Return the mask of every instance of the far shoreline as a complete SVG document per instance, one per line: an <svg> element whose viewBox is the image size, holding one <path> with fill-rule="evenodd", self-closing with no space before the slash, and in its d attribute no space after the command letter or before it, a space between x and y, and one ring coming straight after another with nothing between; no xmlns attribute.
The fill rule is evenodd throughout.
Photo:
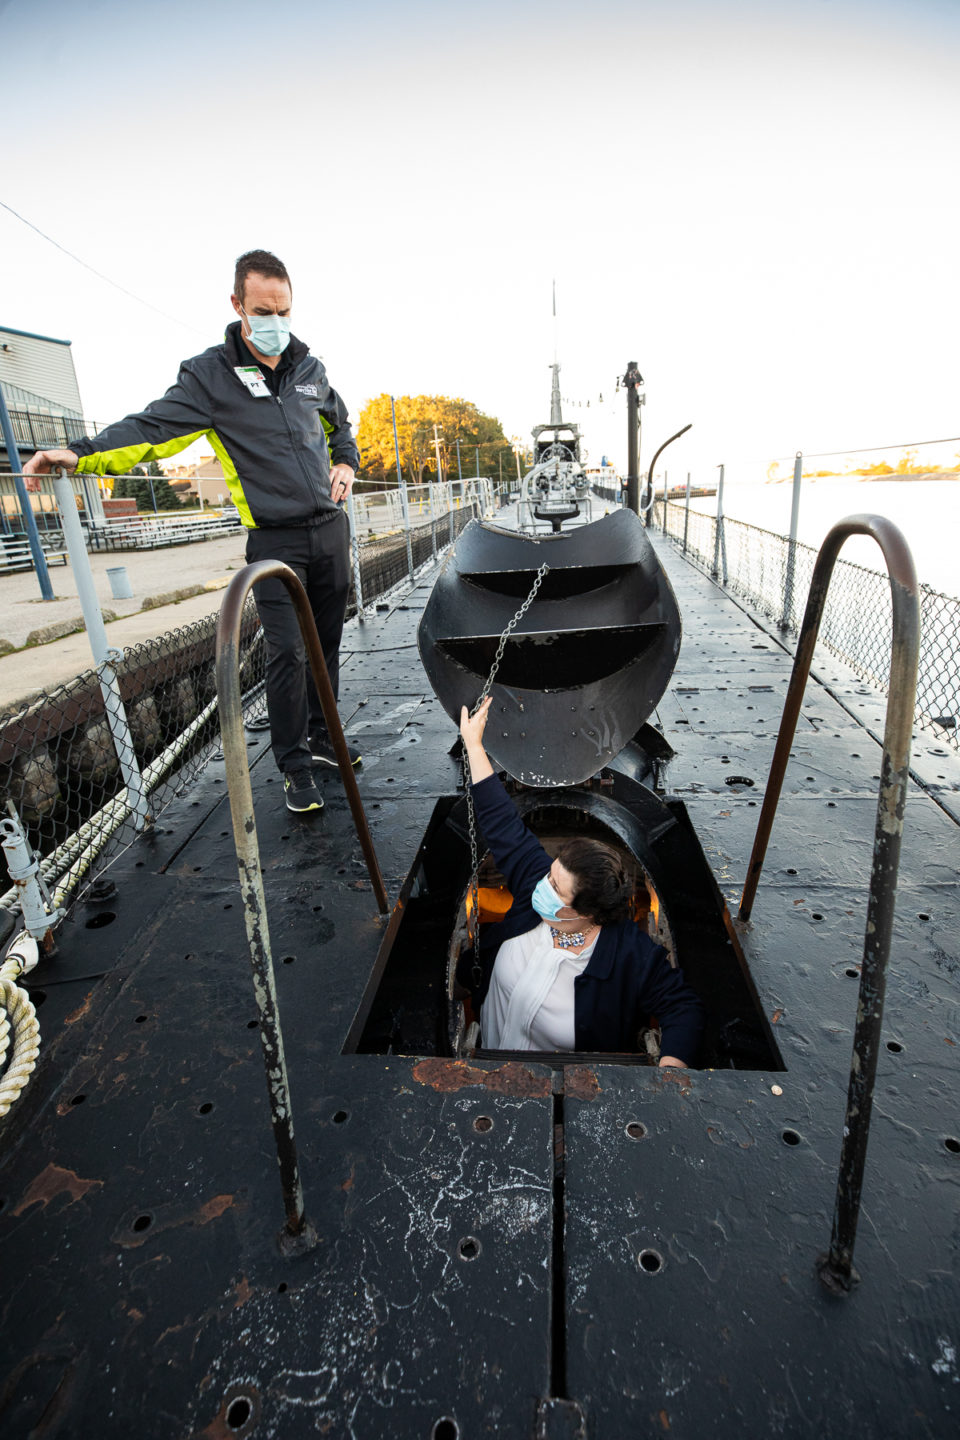
<svg viewBox="0 0 960 1440"><path fill-rule="evenodd" d="M918 473L897 473L870 475L836 472L827 474L803 473L804 482L833 481L854 481L860 483L891 482L948 482L960 479L960 470L934 471ZM790 475L769 480L767 483L775 485L792 484L794 478Z"/></svg>

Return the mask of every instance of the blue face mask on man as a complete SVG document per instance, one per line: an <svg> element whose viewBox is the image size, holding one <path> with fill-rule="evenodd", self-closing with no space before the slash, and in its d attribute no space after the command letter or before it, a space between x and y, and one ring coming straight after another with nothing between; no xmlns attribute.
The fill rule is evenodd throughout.
<svg viewBox="0 0 960 1440"><path fill-rule="evenodd" d="M280 355L288 345L290 336L290 319L276 314L251 316L242 311L250 327L249 341L262 355L273 356Z"/></svg>
<svg viewBox="0 0 960 1440"><path fill-rule="evenodd" d="M541 918L548 921L557 919L559 910L565 907L565 902L559 897L551 884L548 876L544 876L538 883L531 894L531 905Z"/></svg>

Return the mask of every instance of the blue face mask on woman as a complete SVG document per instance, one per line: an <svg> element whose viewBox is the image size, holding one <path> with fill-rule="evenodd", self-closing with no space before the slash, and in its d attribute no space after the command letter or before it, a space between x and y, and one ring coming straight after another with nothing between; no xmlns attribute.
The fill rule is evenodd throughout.
<svg viewBox="0 0 960 1440"><path fill-rule="evenodd" d="M290 319L276 314L261 316L250 316L243 312L250 327L249 341L261 354L269 356L280 355L288 345L290 336Z"/></svg>
<svg viewBox="0 0 960 1440"><path fill-rule="evenodd" d="M531 902L533 909L546 921L557 919L559 910L565 907L565 903L557 894L550 882L549 877L545 876L538 883L531 894Z"/></svg>

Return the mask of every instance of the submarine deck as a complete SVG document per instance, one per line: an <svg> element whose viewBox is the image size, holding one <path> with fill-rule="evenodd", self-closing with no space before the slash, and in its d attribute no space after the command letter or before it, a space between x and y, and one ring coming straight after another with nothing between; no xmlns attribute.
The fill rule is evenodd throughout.
<svg viewBox="0 0 960 1440"><path fill-rule="evenodd" d="M785 1069L678 1072L595 1062L567 1066L341 1053L383 932L338 776L325 776L322 816L289 815L265 737L249 737L249 756L306 1207L320 1244L297 1258L278 1253L281 1207L222 761L216 762L110 870L118 892L109 904L79 904L59 936L60 952L30 976L45 1044L36 1076L0 1132L1 1428L7 1436L172 1436L543 1437L735 1434L938 1437L956 1434L960 1379L958 1040L960 763L924 731L916 736L893 945L857 1251L861 1284L844 1299L822 1289L813 1266L829 1240L861 955L876 798L883 702L823 651L807 693L753 918L739 938ZM741 888L791 665L779 638L649 531L678 597L685 631L680 660L657 717L674 751L667 784L683 800L731 910ZM453 727L425 685L414 635L434 574L345 633L340 704L349 739L364 752L360 786L391 901L398 895L438 798L457 791Z"/></svg>

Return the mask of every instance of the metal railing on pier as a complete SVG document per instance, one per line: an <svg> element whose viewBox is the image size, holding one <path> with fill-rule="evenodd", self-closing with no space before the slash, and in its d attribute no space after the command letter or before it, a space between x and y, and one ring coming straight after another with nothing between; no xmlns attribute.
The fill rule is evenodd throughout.
<svg viewBox="0 0 960 1440"><path fill-rule="evenodd" d="M0 813L11 804L41 865L41 873L57 906L66 906L137 833L136 815L113 734L123 711L149 812L153 818L197 776L219 743L215 673L215 615L110 656L116 686L104 686L100 668L93 668L51 691L41 691L0 710ZM348 615L356 613L432 560L480 511L476 497L459 508L410 528L358 542ZM264 719L264 646L252 600L243 615L238 654L243 711L247 722ZM0 861L0 911L6 910L9 930L18 899ZM0 912L0 943L5 938L4 917Z"/></svg>
<svg viewBox="0 0 960 1440"><path fill-rule="evenodd" d="M817 553L812 547L724 515L718 524L716 517L657 499L650 520L651 529L662 531L683 549L686 558L773 620L787 633L798 634L804 601L812 579ZM838 559L818 638L865 680L885 692L888 686L892 608L888 575L848 561ZM920 584L921 639L915 723L955 749L960 746L960 601Z"/></svg>

